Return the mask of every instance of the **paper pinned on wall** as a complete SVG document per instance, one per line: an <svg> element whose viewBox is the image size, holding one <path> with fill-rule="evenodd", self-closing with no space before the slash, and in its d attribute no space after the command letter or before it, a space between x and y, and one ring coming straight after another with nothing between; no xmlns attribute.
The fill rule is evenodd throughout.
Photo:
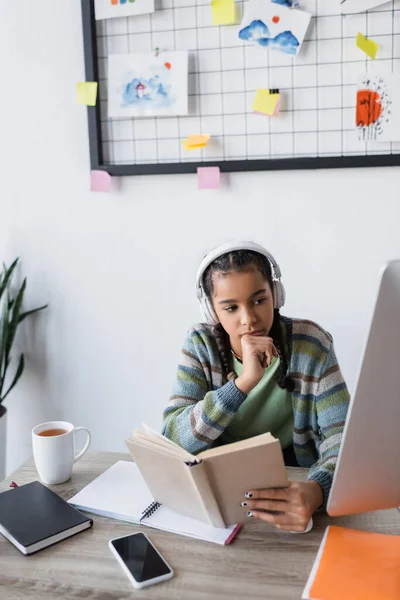
<svg viewBox="0 0 400 600"><path fill-rule="evenodd" d="M206 146L211 136L207 134L202 134L198 135L190 135L185 139L180 142L186 150L192 150L202 148Z"/></svg>
<svg viewBox="0 0 400 600"><path fill-rule="evenodd" d="M76 90L76 100L78 104L89 106L95 106L97 101L98 82L78 82Z"/></svg>
<svg viewBox="0 0 400 600"><path fill-rule="evenodd" d="M391 73L385 74L377 74L367 73L359 80L356 101L356 127L359 141L366 142L400 142L400 75Z"/></svg>
<svg viewBox="0 0 400 600"><path fill-rule="evenodd" d="M197 172L198 189L218 189L220 186L220 167L198 167Z"/></svg>
<svg viewBox="0 0 400 600"><path fill-rule="evenodd" d="M240 27L239 34L239 38L244 41L248 41L266 48L279 51L292 56L297 56L300 51L302 44L312 17L311 13L301 10L288 8L287 6L262 0L250 0L246 5L244 15Z"/></svg>
<svg viewBox="0 0 400 600"><path fill-rule="evenodd" d="M271 90L260 88L257 91L253 104L252 110L257 113L270 116L276 116L279 114L281 99L280 95L279 90Z"/></svg>
<svg viewBox="0 0 400 600"><path fill-rule="evenodd" d="M91 173L91 184L90 189L94 192L104 192L109 193L111 190L111 177L108 172L99 170L92 170Z"/></svg>
<svg viewBox="0 0 400 600"><path fill-rule="evenodd" d="M226 25L235 24L236 20L236 15L235 4L234 0L212 0L211 4L212 16L212 25Z"/></svg>
<svg viewBox="0 0 400 600"><path fill-rule="evenodd" d="M363 35L362 33L358 32L356 42L356 46L366 54L374 61L377 53L379 49L379 44L368 38Z"/></svg>
<svg viewBox="0 0 400 600"><path fill-rule="evenodd" d="M108 117L132 117L188 115L188 51L169 51L156 54L150 53L116 54L108 56Z"/></svg>
<svg viewBox="0 0 400 600"><path fill-rule="evenodd" d="M342 14L347 14L365 12L368 10L389 2L391 0L335 0L336 4L339 4Z"/></svg>
<svg viewBox="0 0 400 600"><path fill-rule="evenodd" d="M96 20L124 17L129 17L154 12L155 8L155 4L154 0L95 0L95 16Z"/></svg>

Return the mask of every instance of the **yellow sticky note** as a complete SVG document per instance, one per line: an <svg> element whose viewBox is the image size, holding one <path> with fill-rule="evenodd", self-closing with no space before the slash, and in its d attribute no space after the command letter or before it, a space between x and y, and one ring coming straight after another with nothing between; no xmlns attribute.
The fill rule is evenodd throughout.
<svg viewBox="0 0 400 600"><path fill-rule="evenodd" d="M211 0L212 20L212 25L224 25L235 24L236 20L235 4L234 0Z"/></svg>
<svg viewBox="0 0 400 600"><path fill-rule="evenodd" d="M369 39L359 32L358 31L356 43L357 47L361 49L364 52L373 60L375 59L379 48L379 44Z"/></svg>
<svg viewBox="0 0 400 600"><path fill-rule="evenodd" d="M183 147L187 150L192 150L204 147L206 146L211 136L207 134L200 134L198 135L190 135L185 139L181 141Z"/></svg>
<svg viewBox="0 0 400 600"><path fill-rule="evenodd" d="M270 116L276 116L276 111L278 104L280 100L280 94L276 92L272 92L267 89L260 88L258 89L253 103L252 110L256 112L264 114Z"/></svg>
<svg viewBox="0 0 400 600"><path fill-rule="evenodd" d="M78 82L77 85L77 103L80 104L90 106L95 106L97 98L98 84L97 82Z"/></svg>

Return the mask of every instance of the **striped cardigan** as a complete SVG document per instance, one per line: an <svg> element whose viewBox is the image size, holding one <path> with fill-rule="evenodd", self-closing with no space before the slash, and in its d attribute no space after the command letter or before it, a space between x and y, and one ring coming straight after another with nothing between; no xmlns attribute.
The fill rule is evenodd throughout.
<svg viewBox="0 0 400 600"><path fill-rule="evenodd" d="M282 336L288 362L287 376L293 380L295 385L292 397L294 420L293 445L298 465L309 468L308 479L317 481L322 486L325 508L331 486L349 402L349 394L338 365L331 335L312 321L281 317ZM222 375L221 361L211 326L204 324L198 324L189 330L184 345L172 396L163 414L163 434L192 453L197 453L223 441L223 433L246 397L236 386L233 380L229 381Z"/></svg>

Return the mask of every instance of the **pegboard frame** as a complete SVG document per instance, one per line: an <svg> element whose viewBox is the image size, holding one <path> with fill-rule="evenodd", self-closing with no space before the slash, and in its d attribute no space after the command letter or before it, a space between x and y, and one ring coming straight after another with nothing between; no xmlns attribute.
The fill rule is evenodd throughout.
<svg viewBox="0 0 400 600"><path fill-rule="evenodd" d="M213 166L219 167L222 172L292 170L326 169L345 168L374 167L400 166L400 154L374 154L346 156L306 157L261 159L202 161L163 163L133 164L115 165L105 164L103 152L102 133L99 100L94 107L87 106L90 159L91 170L102 170L107 172L112 176L126 176L160 174L173 174L196 173L198 167ZM85 73L86 81L99 81L99 74L94 0L81 0L82 14Z"/></svg>

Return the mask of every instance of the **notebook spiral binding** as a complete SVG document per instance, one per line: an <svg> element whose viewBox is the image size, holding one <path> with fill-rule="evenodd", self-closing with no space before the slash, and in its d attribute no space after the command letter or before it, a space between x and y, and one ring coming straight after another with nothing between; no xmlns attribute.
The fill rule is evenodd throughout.
<svg viewBox="0 0 400 600"><path fill-rule="evenodd" d="M154 512L160 508L161 504L157 502L153 501L155 502L150 503L147 508L143 511L141 516L140 521L145 518L147 518L151 516Z"/></svg>

